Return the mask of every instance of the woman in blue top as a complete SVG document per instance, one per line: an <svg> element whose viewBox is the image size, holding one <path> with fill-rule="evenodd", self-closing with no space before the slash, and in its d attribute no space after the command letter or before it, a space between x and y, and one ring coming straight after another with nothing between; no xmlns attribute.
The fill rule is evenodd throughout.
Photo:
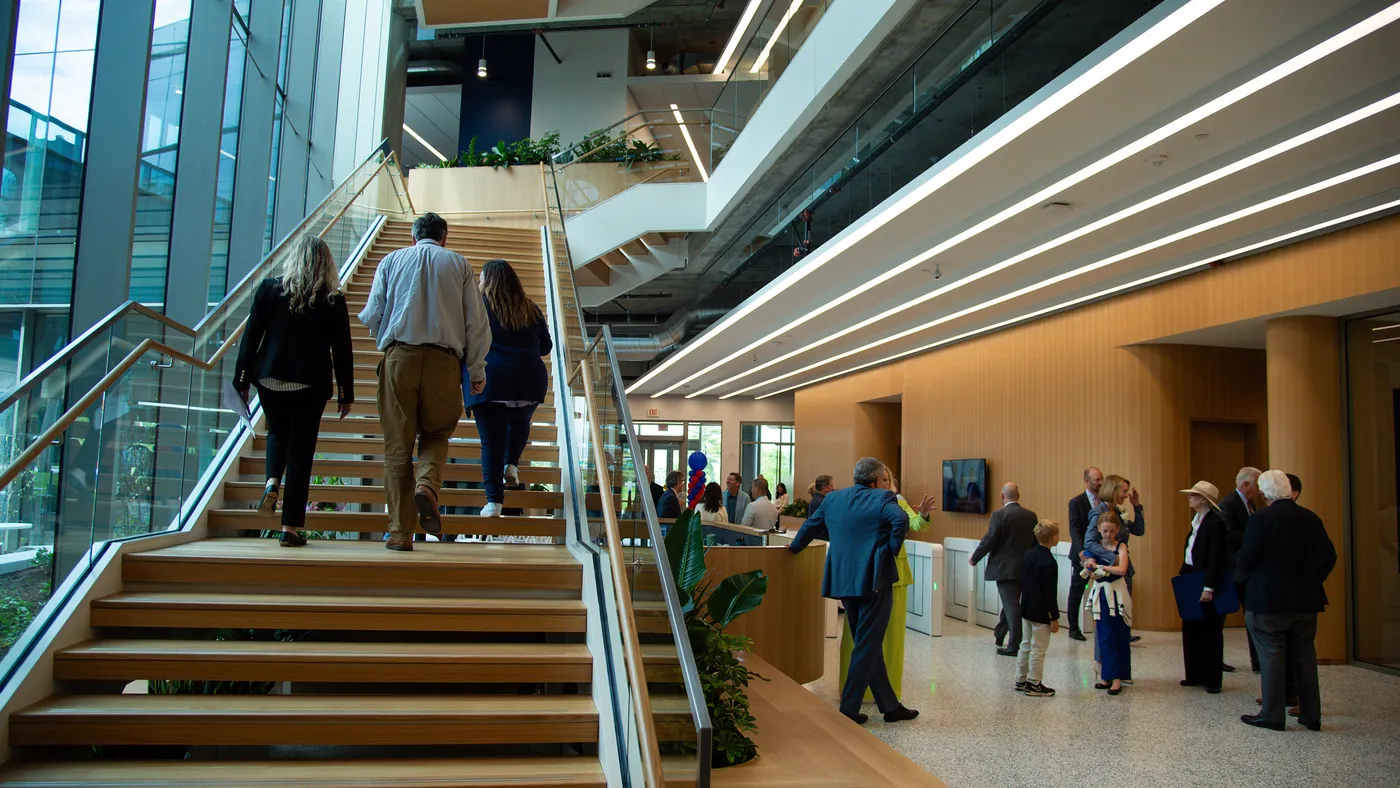
<svg viewBox="0 0 1400 788"><path fill-rule="evenodd" d="M552 342L543 312L527 295L516 272L506 261L497 259L486 262L481 271L481 290L492 333L491 346L486 358L486 384L480 394L471 394L469 378L463 378L464 400L476 423L481 443L481 458L487 503L480 514L489 517L500 517L504 501L504 483L519 484L518 464L529 441L531 420L537 406L544 401L548 386L548 371L542 359L552 351Z"/></svg>

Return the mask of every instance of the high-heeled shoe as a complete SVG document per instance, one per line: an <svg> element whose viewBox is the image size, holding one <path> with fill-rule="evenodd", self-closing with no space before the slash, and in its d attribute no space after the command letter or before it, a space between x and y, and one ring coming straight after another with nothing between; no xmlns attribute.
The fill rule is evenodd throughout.
<svg viewBox="0 0 1400 788"><path fill-rule="evenodd" d="M307 544L308 540L298 532L281 531L279 534L279 545L282 547L301 547Z"/></svg>
<svg viewBox="0 0 1400 788"><path fill-rule="evenodd" d="M265 484L264 493L258 505L257 510L261 515L268 516L274 515L279 496L279 484L275 481L270 481Z"/></svg>

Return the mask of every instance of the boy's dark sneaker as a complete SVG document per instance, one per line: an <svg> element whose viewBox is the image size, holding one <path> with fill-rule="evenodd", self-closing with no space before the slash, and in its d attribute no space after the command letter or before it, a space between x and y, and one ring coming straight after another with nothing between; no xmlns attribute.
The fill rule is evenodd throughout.
<svg viewBox="0 0 1400 788"><path fill-rule="evenodd" d="M1053 697L1055 694L1055 690L1046 686L1042 683L1028 683L1025 689L1026 695L1032 697Z"/></svg>
<svg viewBox="0 0 1400 788"><path fill-rule="evenodd" d="M1015 691L1020 692L1026 692L1028 685L1028 681L1016 681L1014 687Z"/></svg>

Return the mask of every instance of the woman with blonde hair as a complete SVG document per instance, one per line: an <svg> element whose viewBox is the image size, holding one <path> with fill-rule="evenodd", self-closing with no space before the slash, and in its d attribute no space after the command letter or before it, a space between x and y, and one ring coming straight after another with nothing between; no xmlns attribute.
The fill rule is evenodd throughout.
<svg viewBox="0 0 1400 788"><path fill-rule="evenodd" d="M908 587L914 582L905 544L901 544L896 560L897 580L893 585L891 614L882 643L882 652L890 683L897 695L902 696L902 678L904 663ZM899 493L898 481L886 465L876 487L893 491L899 504L909 518L909 531L922 531L928 526L934 501L933 496L925 496L917 509ZM839 686L845 685L855 641L848 622L843 622L843 632L841 645ZM867 688L866 701L874 697Z"/></svg>
<svg viewBox="0 0 1400 788"><path fill-rule="evenodd" d="M1138 492L1127 478L1114 474L1105 477L1099 492L1099 502L1088 514L1088 526L1085 536L1084 551L1101 564L1112 564L1116 556L1102 547L1097 523L1100 516L1111 509L1117 514L1120 526L1117 538L1118 542L1126 546L1131 536L1142 536L1145 531L1145 522ZM1129 564L1124 583L1130 592L1135 569ZM1141 636L1130 636L1132 642L1139 640ZM1096 658L1099 647L1096 642Z"/></svg>
<svg viewBox="0 0 1400 788"><path fill-rule="evenodd" d="M352 347L347 304L339 288L337 268L328 245L316 236L304 236L296 245L280 277L264 279L255 292L234 372L234 388L247 400L251 387L256 384L267 427L266 482L258 510L267 516L274 513L280 496L283 506L279 543L285 547L302 547L307 541L298 531L304 526L314 454L326 403L335 392L342 420L349 413L354 400ZM285 472L285 493L280 489Z"/></svg>
<svg viewBox="0 0 1400 788"><path fill-rule="evenodd" d="M519 485L519 463L529 441L531 421L536 408L545 400L549 378L543 358L551 353L553 346L544 312L527 295L518 275L505 260L496 259L486 262L481 271L481 289L491 329L491 345L486 357L486 383L480 394L472 394L470 381L464 368L463 387L464 399L476 422L481 443L481 462L487 503L480 513L484 516L495 517L501 516L504 500L504 484Z"/></svg>

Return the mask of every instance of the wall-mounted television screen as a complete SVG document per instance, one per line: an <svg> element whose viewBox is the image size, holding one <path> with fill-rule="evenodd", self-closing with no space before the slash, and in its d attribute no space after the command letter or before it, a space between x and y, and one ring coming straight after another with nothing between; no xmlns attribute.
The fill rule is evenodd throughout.
<svg viewBox="0 0 1400 788"><path fill-rule="evenodd" d="M961 460L943 460L943 511L985 514L987 510L987 465L985 459L965 459Z"/></svg>

